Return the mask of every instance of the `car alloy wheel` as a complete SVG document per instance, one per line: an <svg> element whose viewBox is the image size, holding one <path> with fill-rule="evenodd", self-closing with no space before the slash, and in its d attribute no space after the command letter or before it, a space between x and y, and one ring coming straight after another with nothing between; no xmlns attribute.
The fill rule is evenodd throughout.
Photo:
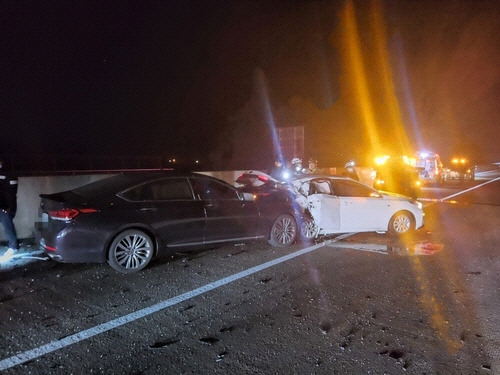
<svg viewBox="0 0 500 375"><path fill-rule="evenodd" d="M391 219L389 226L389 231L391 234L400 235L410 232L414 226L414 220L411 214L407 212L397 212Z"/></svg>
<svg viewBox="0 0 500 375"><path fill-rule="evenodd" d="M319 228L316 224L313 218L309 216L306 216L302 218L300 229L301 228L300 232L301 234L302 239L306 241L310 241L314 239L318 236Z"/></svg>
<svg viewBox="0 0 500 375"><path fill-rule="evenodd" d="M116 270L123 273L132 273L140 271L148 265L153 256L154 246L152 239L145 233L139 230L127 230L119 234L113 241L110 246L108 256L108 263Z"/></svg>
<svg viewBox="0 0 500 375"><path fill-rule="evenodd" d="M270 237L268 242L272 245L281 247L290 245L295 241L297 234L297 224L295 219L292 215L288 214L281 214L275 221L271 229Z"/></svg>

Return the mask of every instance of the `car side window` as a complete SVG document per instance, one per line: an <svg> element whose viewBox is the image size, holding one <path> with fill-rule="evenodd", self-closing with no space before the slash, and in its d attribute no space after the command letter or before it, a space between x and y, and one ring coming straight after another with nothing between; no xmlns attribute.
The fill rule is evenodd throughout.
<svg viewBox="0 0 500 375"><path fill-rule="evenodd" d="M235 189L234 189L229 186L214 180L207 178L191 178L190 180L192 184L195 193L200 199L205 200L222 200L239 199L239 197Z"/></svg>
<svg viewBox="0 0 500 375"><path fill-rule="evenodd" d="M159 201L182 200L193 200L193 195L190 186L186 178L169 178L155 181L140 185L126 191L120 194L124 198L131 201Z"/></svg>
<svg viewBox="0 0 500 375"><path fill-rule="evenodd" d="M329 182L325 180L315 180L311 181L310 186L309 195L316 194L332 194Z"/></svg>
<svg viewBox="0 0 500 375"><path fill-rule="evenodd" d="M374 197L374 191L367 187L363 185L353 181L341 180L335 180L331 182L334 186L333 188L335 195L339 196L352 197ZM378 196L378 194L375 195Z"/></svg>

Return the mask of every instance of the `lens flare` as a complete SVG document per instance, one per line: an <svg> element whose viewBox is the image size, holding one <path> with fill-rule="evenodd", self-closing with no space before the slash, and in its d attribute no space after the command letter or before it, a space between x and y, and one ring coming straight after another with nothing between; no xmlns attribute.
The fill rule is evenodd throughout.
<svg viewBox="0 0 500 375"><path fill-rule="evenodd" d="M257 72L257 81L258 91L260 95L262 107L264 112L264 116L268 125L273 143L275 158L283 163L284 163L284 160L276 127L274 118L271 107L265 76L263 71L260 68Z"/></svg>
<svg viewBox="0 0 500 375"><path fill-rule="evenodd" d="M365 31L366 27L358 28L357 18L353 1L348 1L341 16L341 37L344 69L347 80L347 91L352 94L351 102L358 107L364 131L364 135L369 141L371 155L384 155L388 153L394 155L402 155L413 154L413 150L403 122L393 76L383 13L382 1L373 0L370 4L369 43L361 44L366 34L360 34L360 30ZM414 256L411 263L416 281L420 288L421 292L419 301L431 320L432 327L444 342L449 352L455 352L463 345L459 340L455 340L451 337L450 330L444 308L434 295L432 287L434 282L426 274L426 270L418 257ZM403 73L404 98L411 104L411 91L405 67L401 45L396 45L398 54L394 57L399 58L399 71ZM410 107L409 111L416 140L420 143L420 136L414 108ZM409 249L415 238L405 238L404 242ZM382 165L388 160L383 157L377 159L378 164ZM404 161L401 157L404 162L411 164L413 160ZM389 174L385 179L391 179Z"/></svg>

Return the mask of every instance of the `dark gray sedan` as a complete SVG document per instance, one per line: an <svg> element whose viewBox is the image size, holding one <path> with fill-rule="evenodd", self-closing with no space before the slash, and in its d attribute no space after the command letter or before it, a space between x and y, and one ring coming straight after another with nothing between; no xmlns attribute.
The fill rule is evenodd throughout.
<svg viewBox="0 0 500 375"><path fill-rule="evenodd" d="M202 174L167 171L163 172L143 172L116 175L72 190L53 194L41 194L42 223L37 228L37 237L41 247L50 258L63 262L108 262L115 270L125 273L137 272L147 266L154 256L181 248L195 247L231 241L266 239L274 246L287 246L295 241L297 234L297 215L294 210L293 199L285 192L277 190L258 196L243 192L220 180Z"/></svg>

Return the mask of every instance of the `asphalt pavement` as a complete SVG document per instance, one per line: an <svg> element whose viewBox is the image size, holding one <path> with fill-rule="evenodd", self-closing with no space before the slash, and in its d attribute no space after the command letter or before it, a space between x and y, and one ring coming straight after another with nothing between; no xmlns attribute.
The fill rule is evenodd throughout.
<svg viewBox="0 0 500 375"><path fill-rule="evenodd" d="M10 374L93 373L154 374L160 373L345 374L500 374L500 340L497 328L500 324L498 244L500 240L499 213L500 180L459 195L454 194L483 183L479 182L426 188L426 225L407 241L372 232L340 237L305 248L299 244L283 249L272 248L264 241L246 244L234 244L201 252L180 253L167 260L159 259L141 273L130 275L118 274L104 264L65 264L38 260L44 256L35 244L25 242L19 253L1 263L2 271L19 268L1 275L0 368Z"/></svg>
<svg viewBox="0 0 500 375"><path fill-rule="evenodd" d="M265 241L245 244L234 244L198 252L176 254L167 260L158 259L142 272L132 275L120 275L105 264L64 264L40 261L22 267L21 262L32 261L25 255L10 259L8 265L20 268L4 274L0 288L1 319L0 366L6 374L89 373L154 374L160 373L209 374L247 373L258 374L473 374L486 375L499 373L500 363L498 327L500 323L498 243L500 239L498 204L475 204L440 201L451 192L433 186L423 191L435 200L426 202L426 225L407 241L376 233L337 236L329 241L304 248L300 243L281 249L271 248ZM23 245L22 254L41 255L35 245ZM492 192L500 190L500 181L480 187Z"/></svg>

